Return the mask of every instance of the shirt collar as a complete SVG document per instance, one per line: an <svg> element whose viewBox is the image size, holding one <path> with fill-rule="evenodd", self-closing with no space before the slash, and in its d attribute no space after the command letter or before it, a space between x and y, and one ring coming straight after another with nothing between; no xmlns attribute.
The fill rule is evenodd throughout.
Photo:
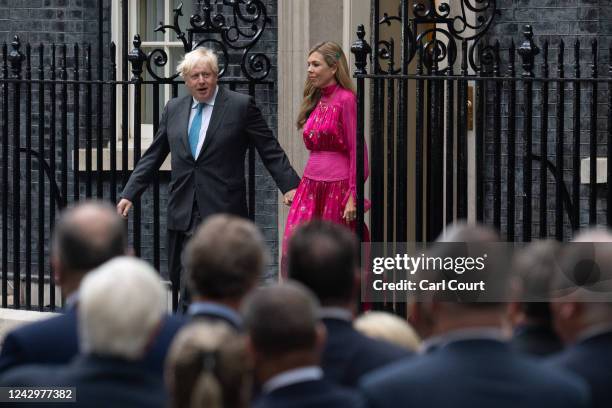
<svg viewBox="0 0 612 408"><path fill-rule="evenodd" d="M79 298L79 291L77 290L70 295L65 299L65 303L64 308L67 310L74 308L78 302Z"/></svg>
<svg viewBox="0 0 612 408"><path fill-rule="evenodd" d="M212 97L209 101L208 101L203 102L207 105L214 106L216 98L218 94L219 88L218 84L215 89L215 91ZM191 109L193 109L197 108L197 107L200 102L196 100L196 99L192 97L192 102Z"/></svg>
<svg viewBox="0 0 612 408"><path fill-rule="evenodd" d="M471 340L486 340L505 341L505 337L502 330L496 327L470 327L451 331L440 335L434 336L424 340L419 347L419 353L424 354L439 348L444 347L451 343L458 341Z"/></svg>
<svg viewBox="0 0 612 408"><path fill-rule="evenodd" d="M298 383L323 379L323 372L321 368L317 366L306 366L282 372L266 381L262 388L263 388L264 393L270 393L277 389Z"/></svg>
<svg viewBox="0 0 612 408"><path fill-rule="evenodd" d="M612 332L612 323L603 323L605 324L594 325L583 331L577 336L577 342L583 342L589 339L600 335L605 333Z"/></svg>
<svg viewBox="0 0 612 408"><path fill-rule="evenodd" d="M187 315L191 316L204 314L209 315L215 315L223 318L231 322L234 326L238 328L242 327L242 319L240 315L234 310L224 305L218 303L210 302L193 302L189 307L187 311Z"/></svg>
<svg viewBox="0 0 612 408"><path fill-rule="evenodd" d="M347 321L347 322L351 322L353 320L353 316L350 310L344 308L338 307L321 307L319 313L320 319L328 318Z"/></svg>

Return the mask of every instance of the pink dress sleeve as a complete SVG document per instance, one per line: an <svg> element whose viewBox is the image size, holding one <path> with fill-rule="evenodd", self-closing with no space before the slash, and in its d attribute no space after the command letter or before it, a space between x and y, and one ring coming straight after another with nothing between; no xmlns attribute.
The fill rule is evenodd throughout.
<svg viewBox="0 0 612 408"><path fill-rule="evenodd" d="M343 205L345 205L351 195L356 204L356 168L357 164L356 157L356 126L357 122L356 109L356 97L352 92L343 100L342 113L342 122L343 132L348 149L349 157L349 190L343 201ZM368 151L364 139L364 154L363 158L364 168L364 181L367 180L369 174ZM370 206L366 203L366 209Z"/></svg>

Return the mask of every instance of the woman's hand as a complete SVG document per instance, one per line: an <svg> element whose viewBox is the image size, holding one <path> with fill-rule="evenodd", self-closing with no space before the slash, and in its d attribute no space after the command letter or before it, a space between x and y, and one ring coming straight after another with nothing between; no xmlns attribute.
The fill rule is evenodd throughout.
<svg viewBox="0 0 612 408"><path fill-rule="evenodd" d="M356 206L354 201L353 196L349 196L349 198L346 204L342 218L347 222L351 222L355 220L356 218Z"/></svg>
<svg viewBox="0 0 612 408"><path fill-rule="evenodd" d="M292 203L297 189L292 189L284 194L283 201L286 206L291 206Z"/></svg>

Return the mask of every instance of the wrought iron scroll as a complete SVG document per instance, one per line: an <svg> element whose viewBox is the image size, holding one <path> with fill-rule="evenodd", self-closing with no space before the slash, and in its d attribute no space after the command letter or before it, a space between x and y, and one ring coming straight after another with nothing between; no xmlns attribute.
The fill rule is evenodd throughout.
<svg viewBox="0 0 612 408"><path fill-rule="evenodd" d="M480 72L492 69L492 63L498 57L493 55L494 47L487 45L481 45L480 41L489 29L498 11L496 0L459 0L459 13L453 15L449 0L436 5L435 0L417 0L413 5L411 17L404 16L401 11L403 3L409 0L400 0L397 15L392 15L377 9L373 11L375 16L383 15L376 21L374 37L374 65L376 73L396 74L400 73L399 67L408 65L416 55L419 49L423 49L423 62L425 67L431 70L435 66L441 67L440 71L443 72L456 62L458 51L457 43L467 40L470 44L468 50L468 60L471 68ZM382 39L379 33L382 26L390 27L394 24L400 24L403 29L403 39L402 43L404 57L407 61L395 61L396 54L392 45L399 42L391 36ZM375 2L374 8L378 8L380 2Z"/></svg>
<svg viewBox="0 0 612 408"><path fill-rule="evenodd" d="M269 74L271 67L271 63L267 55L261 52L251 52L271 22L264 4L261 0L204 0L199 3L200 13L190 16L188 29L183 30L180 25L180 19L183 15L182 10L182 1L173 11L173 24L165 24L161 21L154 31L165 33L167 29L174 31L178 40L182 42L185 53L202 46L214 47L218 55L220 68L219 77L223 77L226 73L230 60L229 50L235 50L242 51L240 70L247 79L254 81L264 80ZM163 67L168 63L169 59L165 49L157 48L146 54L146 69L152 77L159 81L166 82L171 81L177 77L178 73L165 77L159 76L154 69ZM223 12L229 8L230 13Z"/></svg>

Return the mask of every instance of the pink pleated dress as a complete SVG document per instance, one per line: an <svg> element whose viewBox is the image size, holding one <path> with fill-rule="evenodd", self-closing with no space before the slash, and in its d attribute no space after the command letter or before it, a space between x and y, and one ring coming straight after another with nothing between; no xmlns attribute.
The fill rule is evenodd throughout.
<svg viewBox="0 0 612 408"><path fill-rule="evenodd" d="M347 201L352 196L354 201L356 196L356 97L354 93L336 84L321 89L321 99L308 118L303 128L304 143L310 154L302 179L298 187L289 212L283 238L282 247L283 260L281 268L282 275L286 278L286 257L289 239L296 228L301 224L313 219L322 219L346 226L354 231L356 227L356 221L347 222L342 218ZM369 171L367 149L364 145L364 175L366 179ZM366 227L364 237L369 241L369 233ZM366 199L365 208L369 209L370 204Z"/></svg>

